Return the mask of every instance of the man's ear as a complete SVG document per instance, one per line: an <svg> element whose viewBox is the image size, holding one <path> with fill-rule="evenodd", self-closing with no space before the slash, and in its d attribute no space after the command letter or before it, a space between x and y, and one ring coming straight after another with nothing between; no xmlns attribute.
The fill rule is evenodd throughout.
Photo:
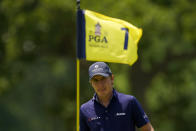
<svg viewBox="0 0 196 131"><path fill-rule="evenodd" d="M114 79L114 75L112 73L111 78L113 81Z"/></svg>
<svg viewBox="0 0 196 131"><path fill-rule="evenodd" d="M113 74L111 75L112 85L114 84L114 75Z"/></svg>

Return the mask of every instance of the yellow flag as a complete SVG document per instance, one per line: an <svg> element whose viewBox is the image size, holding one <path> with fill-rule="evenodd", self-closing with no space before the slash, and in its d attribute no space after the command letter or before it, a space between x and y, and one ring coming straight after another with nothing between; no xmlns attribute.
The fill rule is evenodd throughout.
<svg viewBox="0 0 196 131"><path fill-rule="evenodd" d="M77 55L79 59L85 59L91 61L99 61L110 62L127 64L131 65L136 61L138 57L137 53L138 47L137 47L140 37L141 39L142 34L142 30L127 22L119 19L109 17L92 11L86 10L78 10L77 19L77 30L78 28L77 35Z"/></svg>

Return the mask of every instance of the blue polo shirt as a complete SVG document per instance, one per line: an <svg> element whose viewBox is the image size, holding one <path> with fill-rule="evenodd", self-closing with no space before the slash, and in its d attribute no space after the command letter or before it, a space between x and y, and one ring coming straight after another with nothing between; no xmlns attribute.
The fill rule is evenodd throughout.
<svg viewBox="0 0 196 131"><path fill-rule="evenodd" d="M100 104L96 97L96 95L90 100L82 105L80 109L80 131L135 131L135 125L139 128L149 122L149 120L147 116L143 110L141 106L135 97L130 95L126 95L118 92L114 89L113 90L113 96L107 108Z"/></svg>

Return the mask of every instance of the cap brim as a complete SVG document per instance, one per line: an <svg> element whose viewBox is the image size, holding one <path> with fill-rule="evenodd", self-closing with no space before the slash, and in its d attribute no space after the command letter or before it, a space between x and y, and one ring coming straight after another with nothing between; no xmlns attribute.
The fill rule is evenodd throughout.
<svg viewBox="0 0 196 131"><path fill-rule="evenodd" d="M108 75L110 74L102 73L96 73L92 75L89 79L91 80L94 76L99 75L106 77L110 76Z"/></svg>

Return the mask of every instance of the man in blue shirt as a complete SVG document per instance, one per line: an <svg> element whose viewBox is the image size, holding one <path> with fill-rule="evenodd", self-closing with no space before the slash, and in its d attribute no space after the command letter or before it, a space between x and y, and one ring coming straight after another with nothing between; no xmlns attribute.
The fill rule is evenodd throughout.
<svg viewBox="0 0 196 131"><path fill-rule="evenodd" d="M109 67L106 63L102 62L96 62L89 67L89 76L90 82L93 88L94 88L95 94L93 98L87 102L82 105L80 109L80 131L135 131L135 126L136 126L142 130L140 131L154 131L154 130L147 116L143 110L141 106L135 97L130 95L126 95L118 92L113 88L113 85L114 77Z"/></svg>

